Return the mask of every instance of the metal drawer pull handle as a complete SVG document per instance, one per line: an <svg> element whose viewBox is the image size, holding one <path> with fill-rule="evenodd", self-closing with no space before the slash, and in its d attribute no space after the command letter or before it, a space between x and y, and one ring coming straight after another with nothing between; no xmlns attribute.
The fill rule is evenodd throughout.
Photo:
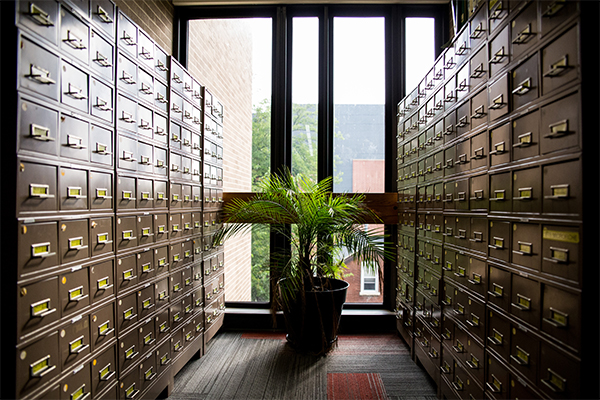
<svg viewBox="0 0 600 400"><path fill-rule="evenodd" d="M50 365L50 354L33 363L30 366L30 378L41 378L49 373L55 369L56 369L56 365Z"/></svg>
<svg viewBox="0 0 600 400"><path fill-rule="evenodd" d="M164 128L157 126L155 132L153 132L157 135L162 136L166 136L166 134Z"/></svg>
<svg viewBox="0 0 600 400"><path fill-rule="evenodd" d="M463 389L463 384L460 378L456 377L455 379L459 382L454 381L453 380L452 385L454 389L454 390L458 391L462 391Z"/></svg>
<svg viewBox="0 0 600 400"><path fill-rule="evenodd" d="M132 36L129 35L127 31L124 30L123 32L123 36L120 38L129 46L133 46L137 44L134 40Z"/></svg>
<svg viewBox="0 0 600 400"><path fill-rule="evenodd" d="M133 201L137 200L135 199L137 198L132 197L132 191L122 191L122 200Z"/></svg>
<svg viewBox="0 0 600 400"><path fill-rule="evenodd" d="M536 33L531 31L531 23L529 23L523 30L519 32L516 38L512 40L512 43L518 45L527 43Z"/></svg>
<svg viewBox="0 0 600 400"><path fill-rule="evenodd" d="M88 246L87 245L83 245L83 237L77 237L75 238L69 238L68 241L68 249L71 250L79 250L88 248Z"/></svg>
<svg viewBox="0 0 600 400"><path fill-rule="evenodd" d="M516 349L517 354L516 355L510 354L510 358L517 363L517 364L522 366L529 365L529 362L530 354L525 351L519 346L517 344Z"/></svg>
<svg viewBox="0 0 600 400"><path fill-rule="evenodd" d="M52 198L56 197L54 195L49 193L50 189L49 190L49 185L41 184L30 184L29 196L32 197L45 199L48 198Z"/></svg>
<svg viewBox="0 0 600 400"><path fill-rule="evenodd" d="M526 297L518 293L517 294L517 303L511 303L511 306L516 308L521 311L530 311L531 309L531 298Z"/></svg>
<svg viewBox="0 0 600 400"><path fill-rule="evenodd" d="M543 74L544 77L552 78L557 77L563 74L568 69L573 67L568 64L568 54L565 54L562 58L555 62L550 65L550 69Z"/></svg>
<svg viewBox="0 0 600 400"><path fill-rule="evenodd" d="M30 305L30 316L33 318L42 318L55 312L57 308L50 308L51 300L48 298L37 302Z"/></svg>
<svg viewBox="0 0 600 400"><path fill-rule="evenodd" d="M112 288L113 286L114 285L110 284L110 280L108 276L105 277L98 280L97 281L97 289L100 290L106 290ZM113 242L111 241L110 241L111 243Z"/></svg>
<svg viewBox="0 0 600 400"><path fill-rule="evenodd" d="M481 147L474 150L474 156L470 158L473 159L477 160L485 158L484 149L485 148Z"/></svg>
<svg viewBox="0 0 600 400"><path fill-rule="evenodd" d="M122 160L130 162L134 162L136 161L132 152L126 151L125 150L123 151Z"/></svg>
<svg viewBox="0 0 600 400"><path fill-rule="evenodd" d="M513 144L513 148L522 147L527 147L536 144L532 142L532 132L528 132L518 136L518 143Z"/></svg>
<svg viewBox="0 0 600 400"><path fill-rule="evenodd" d="M467 44L465 40L455 52L456 55L465 55L469 49L469 47L467 47Z"/></svg>
<svg viewBox="0 0 600 400"><path fill-rule="evenodd" d="M146 121L142 119L140 119L140 123L139 128L146 130L153 130L153 126L150 125L150 122Z"/></svg>
<svg viewBox="0 0 600 400"><path fill-rule="evenodd" d="M503 190L495 190L494 193L494 197L492 197L488 200L493 201L506 201L505 190L501 189Z"/></svg>
<svg viewBox="0 0 600 400"><path fill-rule="evenodd" d="M54 23L49 19L49 14L44 11L38 6L30 2L28 15L29 15L39 24L43 26L49 27L50 26L54 26Z"/></svg>
<svg viewBox="0 0 600 400"><path fill-rule="evenodd" d="M550 133L545 135L544 134L544 138L555 139L553 138L558 138L567 135L575 132L569 131L569 121L570 120L567 119L551 124L549 126Z"/></svg>
<svg viewBox="0 0 600 400"><path fill-rule="evenodd" d="M513 250L513 253L518 254L518 255L529 256L533 255L532 250L532 243L528 242L526 242L518 241L518 250Z"/></svg>
<svg viewBox="0 0 600 400"><path fill-rule="evenodd" d="M493 344L497 346L503 344L503 334L502 334L495 329L492 328L493 334L493 336L488 336L487 339Z"/></svg>
<svg viewBox="0 0 600 400"><path fill-rule="evenodd" d="M550 318L543 318L543 321L548 323L557 328L568 328L568 314L553 308L554 307L549 307L550 314Z"/></svg>
<svg viewBox="0 0 600 400"><path fill-rule="evenodd" d="M569 250L567 249L562 248L550 247L551 253L551 258L546 257L542 258L546 261L549 261L555 263L564 264L568 264L569 262Z"/></svg>
<svg viewBox="0 0 600 400"><path fill-rule="evenodd" d="M444 66L444 69L451 69L455 67L456 65L456 64L453 59L453 57L452 57L448 59Z"/></svg>
<svg viewBox="0 0 600 400"><path fill-rule="evenodd" d="M473 31L470 36L471 39L477 39L481 37L485 32L485 30L483 27L483 26L481 21Z"/></svg>
<svg viewBox="0 0 600 400"><path fill-rule="evenodd" d="M136 356L140 353L135 351L135 344L125 351L125 359L130 360L136 357Z"/></svg>
<svg viewBox="0 0 600 400"><path fill-rule="evenodd" d="M68 134L67 137L67 143L64 145L75 149L85 149L88 147L82 144L83 140L83 139L79 137L72 135Z"/></svg>
<svg viewBox="0 0 600 400"><path fill-rule="evenodd" d="M493 375L495 374L491 374L492 379L492 383L486 381L486 385L491 392L496 393L500 393L502 390L502 383Z"/></svg>
<svg viewBox="0 0 600 400"><path fill-rule="evenodd" d="M108 102L99 97L96 98L96 105L95 103L93 107L94 107L102 111L112 111L112 108L108 106Z"/></svg>
<svg viewBox="0 0 600 400"><path fill-rule="evenodd" d="M468 117L466 116L464 116L460 118L459 121L456 126L460 128L464 127L468 125Z"/></svg>
<svg viewBox="0 0 600 400"><path fill-rule="evenodd" d="M143 308L144 310L148 310L154 307L154 305L151 301L151 298L148 298L142 302Z"/></svg>
<svg viewBox="0 0 600 400"><path fill-rule="evenodd" d="M483 104L476 109L474 113L471 117L473 119L479 119L484 118L487 114L486 115Z"/></svg>
<svg viewBox="0 0 600 400"><path fill-rule="evenodd" d="M102 22L107 23L113 23L113 19L110 16L107 11L105 11L99 4L97 7L97 12L94 14L98 15L99 18Z"/></svg>
<svg viewBox="0 0 600 400"><path fill-rule="evenodd" d="M442 80L444 79L444 75L443 68L442 70L438 70L435 74L433 79L436 80ZM404 116L406 113L407 112L403 110L398 113L402 116Z"/></svg>
<svg viewBox="0 0 600 400"><path fill-rule="evenodd" d="M196 99L202 99L202 97L199 91L194 91L193 96Z"/></svg>
<svg viewBox="0 0 600 400"><path fill-rule="evenodd" d="M193 123L197 125L201 125L201 121L198 117L194 116L193 121Z"/></svg>
<svg viewBox="0 0 600 400"><path fill-rule="evenodd" d="M552 3L548 5L542 15L545 18L550 18L556 15L564 6L566 2L566 0L557 0L552 2Z"/></svg>
<svg viewBox="0 0 600 400"><path fill-rule="evenodd" d="M89 344L84 344L84 337L83 335L70 342L69 343L69 353L72 354L79 354L88 348L89 348Z"/></svg>
<svg viewBox="0 0 600 400"><path fill-rule="evenodd" d="M122 75L120 79L121 80L125 82L126 84L130 84L131 85L136 84L136 82L133 77L133 76L129 74L125 71L122 71Z"/></svg>
<svg viewBox="0 0 600 400"><path fill-rule="evenodd" d="M157 93L156 101L157 101L164 104L168 102L164 95L161 93Z"/></svg>
<svg viewBox="0 0 600 400"><path fill-rule="evenodd" d="M469 198L471 199L469 200L481 200L485 197L484 196L483 190L475 190L474 192L474 196Z"/></svg>
<svg viewBox="0 0 600 400"><path fill-rule="evenodd" d="M157 373L155 372L153 372L153 367L151 367L145 372L144 377L144 378L146 381L150 381L154 379L157 375ZM152 343L156 340L154 339L153 338Z"/></svg>
<svg viewBox="0 0 600 400"><path fill-rule="evenodd" d="M566 390L567 380L556 373L552 369L548 368L548 379L541 379L541 382L551 390L556 393L562 393Z"/></svg>
<svg viewBox="0 0 600 400"><path fill-rule="evenodd" d="M159 168L163 169L166 168L165 164L163 160L157 160L157 162L156 167Z"/></svg>
<svg viewBox="0 0 600 400"><path fill-rule="evenodd" d="M108 58L97 51L96 53L96 57L93 61L100 65L102 67L112 67L112 64L108 62Z"/></svg>
<svg viewBox="0 0 600 400"><path fill-rule="evenodd" d="M136 121L133 117L133 115L125 111L122 111L122 113L121 120L122 120L127 123L135 123Z"/></svg>
<svg viewBox="0 0 600 400"><path fill-rule="evenodd" d="M569 190L570 186L569 184L562 184L558 185L551 185L550 187L552 195L547 195L543 197L546 199L566 199L570 198Z"/></svg>
<svg viewBox="0 0 600 400"><path fill-rule="evenodd" d="M456 164L463 165L461 164L466 164L470 161L467 161L467 154L461 154L458 156L458 160Z"/></svg>
<svg viewBox="0 0 600 400"><path fill-rule="evenodd" d="M131 230L125 230L127 231L122 231L122 240L129 240L127 241L135 240L138 238L134 236L133 235L133 231ZM137 277L134 277L131 279L135 278Z"/></svg>
<svg viewBox="0 0 600 400"><path fill-rule="evenodd" d="M459 202L466 201L466 192L459 192L456 199L454 199L455 202ZM458 231L461 232L461 230Z"/></svg>
<svg viewBox="0 0 600 400"><path fill-rule="evenodd" d="M168 69L164 63L160 60L157 60L156 68L164 72L168 71Z"/></svg>
<svg viewBox="0 0 600 400"><path fill-rule="evenodd" d="M520 96L525 94L529 92L533 87L531 83L531 78L527 78L527 79L520 83L511 93Z"/></svg>
<svg viewBox="0 0 600 400"><path fill-rule="evenodd" d="M124 320L128 321L133 319L137 317L137 314L134 314L133 307L130 308L123 312Z"/></svg>
<svg viewBox="0 0 600 400"><path fill-rule="evenodd" d="M484 76L486 72L484 69L484 67L483 63L480 63L479 65L475 67L475 68L471 74L470 77L474 79L478 79Z"/></svg>
<svg viewBox="0 0 600 400"><path fill-rule="evenodd" d="M503 99L503 94L501 94L492 100L492 104L489 105L489 108L492 109L497 110L495 109L500 109L506 106L507 104Z"/></svg>
<svg viewBox="0 0 600 400"><path fill-rule="evenodd" d="M504 46L502 46L494 55L490 61L489 62L489 63L494 64L502 63L504 58L507 57Z"/></svg>
<svg viewBox="0 0 600 400"><path fill-rule="evenodd" d="M54 138L50 136L50 129L36 124L30 124L30 137L36 140L45 141L55 141L55 138Z"/></svg>
<svg viewBox="0 0 600 400"><path fill-rule="evenodd" d="M479 369L479 361L476 357L471 354L471 356L470 360L466 360L466 364L468 365L470 369Z"/></svg>
<svg viewBox="0 0 600 400"><path fill-rule="evenodd" d="M107 381L111 379L116 373L116 371L110 371L111 363L108 363L106 366L99 371L99 377L100 381Z"/></svg>
<svg viewBox="0 0 600 400"><path fill-rule="evenodd" d="M83 286L79 286L79 287L69 290L69 297L68 301L71 302L71 301L78 302L88 297L88 295L84 295Z"/></svg>
<svg viewBox="0 0 600 400"><path fill-rule="evenodd" d="M132 399L136 397L139 393L140 391L135 389L135 381L130 387L126 389L125 393L125 397L128 399Z"/></svg>
<svg viewBox="0 0 600 400"><path fill-rule="evenodd" d="M188 92L192 92L193 90L189 83L185 82L184 85L184 91Z"/></svg>
<svg viewBox="0 0 600 400"><path fill-rule="evenodd" d="M74 49L79 50L85 49L87 48L84 43L83 39L80 38L74 34L71 30L67 30L67 38L62 40Z"/></svg>
<svg viewBox="0 0 600 400"><path fill-rule="evenodd" d="M473 232L473 238L469 239L472 242L481 242L483 241L482 237L483 238L482 232L475 232L477 231Z"/></svg>
<svg viewBox="0 0 600 400"><path fill-rule="evenodd" d="M488 153L491 155L496 155L503 154L507 152L506 150L505 143L506 142L502 141L493 145L494 149Z"/></svg>
<svg viewBox="0 0 600 400"><path fill-rule="evenodd" d="M181 113L182 111L179 105L174 103L173 103L172 107L172 111L176 113Z"/></svg>
<svg viewBox="0 0 600 400"><path fill-rule="evenodd" d="M82 100L87 98L83 93L83 89L80 88L76 86L69 82L68 87L68 91L64 93L68 95L71 97L77 100Z"/></svg>
<svg viewBox="0 0 600 400"><path fill-rule="evenodd" d="M142 46L141 52L139 54L143 59L148 60L152 60L153 58L151 52L147 50Z"/></svg>
<svg viewBox="0 0 600 400"><path fill-rule="evenodd" d="M152 269L151 266L152 265L149 261L149 263L143 264L142 267L142 273L149 273L154 271L153 267Z"/></svg>
<svg viewBox="0 0 600 400"><path fill-rule="evenodd" d="M150 164L150 158L151 157L142 155L140 158L139 164L148 165ZM142 199L147 200L148 200L148 198L144 198L142 195ZM148 192L144 192L142 193L146 193Z"/></svg>
<svg viewBox="0 0 600 400"><path fill-rule="evenodd" d="M530 187L527 187L523 188L519 188L517 189L519 196L517 197L513 197L513 200L531 200L533 199L532 195L533 189Z"/></svg>
<svg viewBox="0 0 600 400"><path fill-rule="evenodd" d="M191 114L187 109L184 113L184 118L187 119L193 119L193 118Z"/></svg>
<svg viewBox="0 0 600 400"><path fill-rule="evenodd" d="M461 81L456 89L457 92L461 91L465 91L468 90L469 84L468 86L466 78Z"/></svg>
<svg viewBox="0 0 600 400"><path fill-rule="evenodd" d="M176 82L177 83L182 83L182 81L180 77L175 73L173 73L172 80Z"/></svg>
<svg viewBox="0 0 600 400"><path fill-rule="evenodd" d="M80 187L67 187L67 198L84 199L88 197L86 195L82 195L82 188Z"/></svg>
<svg viewBox="0 0 600 400"><path fill-rule="evenodd" d="M154 236L154 233L151 233L151 229L148 227L144 228L142 228L142 237L149 237ZM150 197L149 199L145 199L147 200L151 200ZM145 272L147 271L142 271Z"/></svg>
<svg viewBox="0 0 600 400"><path fill-rule="evenodd" d="M141 84L140 91L141 92L147 95L152 95L153 93L153 92L150 86L142 82Z"/></svg>
<svg viewBox="0 0 600 400"><path fill-rule="evenodd" d="M50 78L50 72L40 67L30 64L30 74L25 76L29 78L36 81L42 84L56 84L56 81Z"/></svg>

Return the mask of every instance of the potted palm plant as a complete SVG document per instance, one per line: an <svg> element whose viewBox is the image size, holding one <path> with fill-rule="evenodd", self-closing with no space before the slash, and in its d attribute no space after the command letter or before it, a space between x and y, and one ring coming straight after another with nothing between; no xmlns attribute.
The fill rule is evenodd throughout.
<svg viewBox="0 0 600 400"><path fill-rule="evenodd" d="M339 323L348 285L342 278L345 267L344 261L350 257L365 266L379 271L379 262L383 257L391 258L380 231L366 229L366 223L380 222L379 217L364 205L364 194L334 194L330 192L332 179L328 178L316 183L302 175L294 176L286 169L282 173L271 175L260 183L260 191L248 199L233 198L223 209L223 226L215 235L216 242L259 226L283 237L288 245L281 249L275 249L267 266L270 270L273 292L272 311L282 310L285 318L288 342L299 351L322 355L330 351L336 342Z"/></svg>

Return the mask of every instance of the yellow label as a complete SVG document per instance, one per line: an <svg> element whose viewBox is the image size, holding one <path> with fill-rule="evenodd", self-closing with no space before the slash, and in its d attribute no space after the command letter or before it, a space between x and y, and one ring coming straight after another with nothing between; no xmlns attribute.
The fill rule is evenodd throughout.
<svg viewBox="0 0 600 400"><path fill-rule="evenodd" d="M49 189L48 187L40 186L31 186L31 194L34 195L47 195L49 191Z"/></svg>
<svg viewBox="0 0 600 400"><path fill-rule="evenodd" d="M164 233L165 231L165 227L166 226L162 225L158 227L158 232L160 233Z"/></svg>
<svg viewBox="0 0 600 400"><path fill-rule="evenodd" d="M81 194L81 188L68 188L68 196L71 197L80 196Z"/></svg>
<svg viewBox="0 0 600 400"><path fill-rule="evenodd" d="M517 349L517 353L516 356L520 359L526 363L529 363L529 354L525 352L517 346L516 351Z"/></svg>
<svg viewBox="0 0 600 400"><path fill-rule="evenodd" d="M69 244L70 248L79 247L82 245L82 239L80 238L76 239L70 239Z"/></svg>
<svg viewBox="0 0 600 400"><path fill-rule="evenodd" d="M77 400L81 398L85 393L84 388L85 390L85 385L81 387L78 390L71 394L71 400Z"/></svg>
<svg viewBox="0 0 600 400"><path fill-rule="evenodd" d="M494 285L494 292L501 295L503 294L503 288L497 285Z"/></svg>
<svg viewBox="0 0 600 400"><path fill-rule="evenodd" d="M160 332L164 332L166 330L167 326L167 322L166 321L164 322L160 325Z"/></svg>
<svg viewBox="0 0 600 400"><path fill-rule="evenodd" d="M106 197L107 195L107 190L105 189L97 189L97 197Z"/></svg>
<svg viewBox="0 0 600 400"><path fill-rule="evenodd" d="M460 314L463 314L464 312L464 306L463 306L459 304L458 303L458 307L457 308Z"/></svg>
<svg viewBox="0 0 600 400"><path fill-rule="evenodd" d="M447 295L445 298L446 303L449 305L452 303L452 299L451 297Z"/></svg>
<svg viewBox="0 0 600 400"><path fill-rule="evenodd" d="M50 245L34 245L33 248L33 254L36 255L47 253L50 251Z"/></svg>
<svg viewBox="0 0 600 400"><path fill-rule="evenodd" d="M476 315L472 314L471 319L472 321L475 325L479 325L479 319Z"/></svg>
<svg viewBox="0 0 600 400"><path fill-rule="evenodd" d="M166 263L166 258L162 258L160 259L159 260L158 265L160 266L164 266Z"/></svg>
<svg viewBox="0 0 600 400"><path fill-rule="evenodd" d="M173 231L175 231L179 230L179 224L173 224Z"/></svg>
<svg viewBox="0 0 600 400"><path fill-rule="evenodd" d="M131 238L133 233L131 232L133 231L123 231L123 238Z"/></svg>
<svg viewBox="0 0 600 400"><path fill-rule="evenodd" d="M101 370L99 374L101 379L105 378L110 372L110 364L109 364Z"/></svg>
<svg viewBox="0 0 600 400"><path fill-rule="evenodd" d="M501 383L497 378L493 377L493 382L492 384L496 387L498 391L501 391L501 387L502 385Z"/></svg>
<svg viewBox="0 0 600 400"><path fill-rule="evenodd" d="M70 292L69 291L69 296L70 300L72 300L82 295L83 294L83 290L82 288L78 288L74 290Z"/></svg>
<svg viewBox="0 0 600 400"><path fill-rule="evenodd" d="M551 249L552 257L554 259L563 262L568 262L568 252L563 250L553 249Z"/></svg>
<svg viewBox="0 0 600 400"><path fill-rule="evenodd" d="M135 383L133 383L130 387L126 389L126 396L129 397L135 390Z"/></svg>
<svg viewBox="0 0 600 400"><path fill-rule="evenodd" d="M551 310L551 319L555 321L559 324L563 326L567 326L568 324L568 316L560 312L554 311L556 310Z"/></svg>
<svg viewBox="0 0 600 400"><path fill-rule="evenodd" d="M187 222L184 224L184 228L186 229L190 229L191 228L191 224Z"/></svg>
<svg viewBox="0 0 600 400"><path fill-rule="evenodd" d="M187 305L185 309L185 312L188 313L192 310L192 306L191 305Z"/></svg>
<svg viewBox="0 0 600 400"><path fill-rule="evenodd" d="M544 226L543 231L543 239L558 241L577 244L580 240L579 233L571 231L559 231L551 230Z"/></svg>
<svg viewBox="0 0 600 400"><path fill-rule="evenodd" d="M98 285L98 289L100 289L104 288L104 287L109 285L109 278L102 278L104 279L100 279L97 284Z"/></svg>
<svg viewBox="0 0 600 400"><path fill-rule="evenodd" d="M132 196L131 192L124 191L123 193L123 197L124 199L128 199L131 198L131 194Z"/></svg>
<svg viewBox="0 0 600 400"><path fill-rule="evenodd" d="M180 318L180 316L178 312L177 314L175 314L173 318L174 322L177 322Z"/></svg>
<svg viewBox="0 0 600 400"><path fill-rule="evenodd" d="M473 281L477 283L481 283L481 276L476 274L473 274Z"/></svg>
<svg viewBox="0 0 600 400"><path fill-rule="evenodd" d="M175 285L174 284L173 290L176 292L180 290L180 285L179 283Z"/></svg>
<svg viewBox="0 0 600 400"><path fill-rule="evenodd" d="M146 236L150 234L150 228L143 228L142 233L142 235Z"/></svg>
<svg viewBox="0 0 600 400"><path fill-rule="evenodd" d="M145 372L145 378L148 379L151 375L152 377L153 371L153 367L149 367L151 368L149 369Z"/></svg>
<svg viewBox="0 0 600 400"><path fill-rule="evenodd" d="M192 335L191 331L190 333L189 331L186 335L186 340L189 341L191 339Z"/></svg>
<svg viewBox="0 0 600 400"><path fill-rule="evenodd" d="M562 378L556 374L549 370L550 377L550 381L554 386L558 388L562 391L564 391L565 382L563 378Z"/></svg>
<svg viewBox="0 0 600 400"><path fill-rule="evenodd" d="M530 308L530 300L527 299L521 296L518 296L518 304L528 309Z"/></svg>
<svg viewBox="0 0 600 400"><path fill-rule="evenodd" d="M108 241L108 233L104 233L102 234L98 234L97 237L98 242L100 243Z"/></svg>
<svg viewBox="0 0 600 400"><path fill-rule="evenodd" d="M152 333L150 333L144 337L144 344L148 344L152 339Z"/></svg>
<svg viewBox="0 0 600 400"><path fill-rule="evenodd" d="M190 198L189 195L184 195L184 201L189 202Z"/></svg>
<svg viewBox="0 0 600 400"><path fill-rule="evenodd" d="M186 278L185 283L186 286L190 284L191 284L191 278Z"/></svg>
<svg viewBox="0 0 600 400"><path fill-rule="evenodd" d="M180 258L179 254L177 254L173 256L173 260L176 262L180 260Z"/></svg>
<svg viewBox="0 0 600 400"><path fill-rule="evenodd" d="M197 220L194 224L195 228L199 228L200 226L200 222L198 221Z"/></svg>
<svg viewBox="0 0 600 400"><path fill-rule="evenodd" d="M177 351L178 351L181 346L180 342L178 341L174 346L174 350Z"/></svg>
<svg viewBox="0 0 600 400"><path fill-rule="evenodd" d="M133 270L130 269L130 270L125 271L123 274L123 278L126 279L127 279L133 276Z"/></svg>
<svg viewBox="0 0 600 400"><path fill-rule="evenodd" d="M500 239L494 238L494 244L496 248L503 248L503 239Z"/></svg>
<svg viewBox="0 0 600 400"><path fill-rule="evenodd" d="M166 354L162 356L161 359L161 365L163 365L167 362L168 358L167 359L168 355Z"/></svg>
<svg viewBox="0 0 600 400"><path fill-rule="evenodd" d="M552 187L552 194L553 196L568 197L569 195L569 188L568 186L565 186L561 187Z"/></svg>
<svg viewBox="0 0 600 400"><path fill-rule="evenodd" d="M135 346L133 346L127 350L125 354L125 357L128 358L133 354L135 350Z"/></svg>
<svg viewBox="0 0 600 400"><path fill-rule="evenodd" d="M31 375L36 375L42 371L49 367L50 358L48 357L47 357L42 360L36 363L31 366Z"/></svg>
<svg viewBox="0 0 600 400"><path fill-rule="evenodd" d="M519 189L519 196L523 198L531 198L532 196L532 190L530 189Z"/></svg>
<svg viewBox="0 0 600 400"><path fill-rule="evenodd" d="M474 364L477 368L479 365L479 361L475 356L471 355L471 360L472 364Z"/></svg>
<svg viewBox="0 0 600 400"><path fill-rule="evenodd" d="M460 276L463 277L465 276L466 269L464 267L460 267L460 265L457 269Z"/></svg>
<svg viewBox="0 0 600 400"><path fill-rule="evenodd" d="M83 338L82 338L70 343L70 351L73 352L77 350L77 349L83 345Z"/></svg>
<svg viewBox="0 0 600 400"><path fill-rule="evenodd" d="M150 299L146 299L148 300L143 301L143 307L144 309L148 307L151 303Z"/></svg>
<svg viewBox="0 0 600 400"><path fill-rule="evenodd" d="M149 263L142 265L142 272L144 273L148 272L151 268L151 264Z"/></svg>
<svg viewBox="0 0 600 400"><path fill-rule="evenodd" d="M531 254L532 252L532 245L527 243L519 243L519 251L526 254Z"/></svg>
<svg viewBox="0 0 600 400"><path fill-rule="evenodd" d="M493 330L493 337L501 344L503 341L503 335L498 332L499 331Z"/></svg>
<svg viewBox="0 0 600 400"><path fill-rule="evenodd" d="M133 309L131 308L127 310L124 313L124 318L127 319L133 315Z"/></svg>
<svg viewBox="0 0 600 400"><path fill-rule="evenodd" d="M177 194L173 194L173 200L178 200L179 199L179 195Z"/></svg>
<svg viewBox="0 0 600 400"><path fill-rule="evenodd" d="M164 198L164 193L160 192L157 194L157 198L160 200L163 200Z"/></svg>
<svg viewBox="0 0 600 400"><path fill-rule="evenodd" d="M142 192L142 199L148 199L150 196L151 195L147 192Z"/></svg>
<svg viewBox="0 0 600 400"><path fill-rule="evenodd" d="M200 331L202 328L202 324L200 323L196 325L196 332Z"/></svg>
<svg viewBox="0 0 600 400"><path fill-rule="evenodd" d="M186 258L190 256L191 254L191 250L186 250L185 252L185 256Z"/></svg>
<svg viewBox="0 0 600 400"><path fill-rule="evenodd" d="M32 314L35 315L36 315L48 310L50 306L50 302L49 300L40 304L34 305L32 308Z"/></svg>

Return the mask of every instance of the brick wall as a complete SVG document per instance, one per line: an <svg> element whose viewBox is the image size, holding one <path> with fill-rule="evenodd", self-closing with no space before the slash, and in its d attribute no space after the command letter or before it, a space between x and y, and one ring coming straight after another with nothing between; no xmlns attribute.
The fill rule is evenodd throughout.
<svg viewBox="0 0 600 400"><path fill-rule="evenodd" d="M146 0L142 1L122 0L115 0L115 4L130 18L156 41L168 54L172 54L173 42L173 30L174 7L171 0Z"/></svg>
<svg viewBox="0 0 600 400"><path fill-rule="evenodd" d="M188 70L213 92L212 93L225 105L224 122L224 191L235 192L251 192L252 132L252 37L248 23L243 20L201 20L189 22L189 57ZM231 301L251 301L251 260L250 255L251 243L249 235L244 237L240 236L228 240L225 244L225 252L227 299Z"/></svg>

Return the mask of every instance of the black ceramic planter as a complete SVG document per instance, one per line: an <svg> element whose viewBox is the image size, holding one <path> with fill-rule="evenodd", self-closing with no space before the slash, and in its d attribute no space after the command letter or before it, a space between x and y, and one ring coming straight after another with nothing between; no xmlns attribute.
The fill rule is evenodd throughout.
<svg viewBox="0 0 600 400"><path fill-rule="evenodd" d="M327 279L329 289L320 291L305 290L304 296L298 293L294 302L283 308L287 332L287 340L297 351L319 355L325 354L331 350L337 339L337 334L343 306L349 284L343 280L333 279ZM279 282L279 291L287 290L285 279Z"/></svg>

